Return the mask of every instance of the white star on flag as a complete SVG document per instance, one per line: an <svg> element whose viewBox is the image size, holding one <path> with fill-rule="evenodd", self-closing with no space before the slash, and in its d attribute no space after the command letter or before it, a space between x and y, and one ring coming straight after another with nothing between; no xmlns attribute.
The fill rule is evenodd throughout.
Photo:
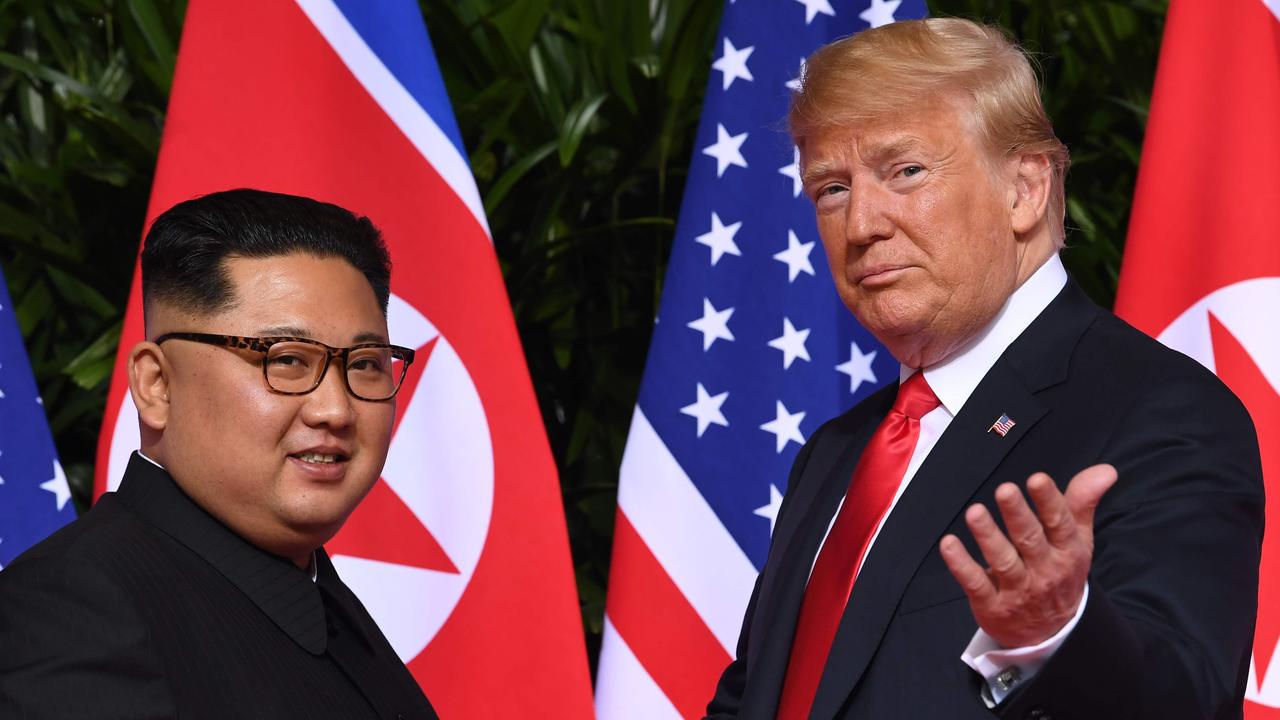
<svg viewBox="0 0 1280 720"><path fill-rule="evenodd" d="M717 339L733 341L734 337L731 331L727 328L727 323L735 310L731 307L719 312L708 299L704 297L704 308L702 317L687 324L687 326L702 333L704 352L708 350Z"/></svg>
<svg viewBox="0 0 1280 720"><path fill-rule="evenodd" d="M727 36L723 40L723 55L713 63L712 68L723 72L723 90L728 90L736 78L748 81L753 81L754 79L746 63L755 48L751 46L740 49L735 48Z"/></svg>
<svg viewBox="0 0 1280 720"><path fill-rule="evenodd" d="M722 124L717 124L717 142L703 149L703 154L716 158L717 162L717 177L722 177L726 169L732 165L747 168L748 164L742 154L740 148L749 135L745 132L735 136L731 136Z"/></svg>
<svg viewBox="0 0 1280 720"><path fill-rule="evenodd" d="M778 172L783 175L792 179L793 185L793 197L799 197L803 186L800 174L798 160L798 148L794 148L793 162L786 166L779 168Z"/></svg>
<svg viewBox="0 0 1280 720"><path fill-rule="evenodd" d="M776 403L776 418L760 426L760 429L774 434L776 441L776 452L780 454L789 442L793 441L803 446L805 440L798 427L805 417L806 412L790 413L779 399Z"/></svg>
<svg viewBox="0 0 1280 720"><path fill-rule="evenodd" d="M733 239L743 223L741 221L725 226L716 212L712 212L712 227L710 231L698 236L695 241L710 248L711 252L711 265L715 266L721 257L726 253L736 256L741 256L741 251Z"/></svg>
<svg viewBox="0 0 1280 720"><path fill-rule="evenodd" d="M799 69L796 77L786 82L785 86L793 92L798 92L801 87L804 75L806 64L805 58L800 58Z"/></svg>
<svg viewBox="0 0 1280 720"><path fill-rule="evenodd" d="M706 390L702 384L698 383L696 388L697 398L695 402L680 409L681 413L694 417L697 421L697 436L701 437L707 428L712 424L728 427L729 423L721 411L721 407L729 395L728 390L712 397Z"/></svg>
<svg viewBox="0 0 1280 720"><path fill-rule="evenodd" d="M820 13L835 17L835 12L828 0L794 0L806 6L806 25L810 24L815 17Z"/></svg>
<svg viewBox="0 0 1280 720"><path fill-rule="evenodd" d="M776 524L776 520L783 498L783 494L777 489L776 485L770 484L770 500L768 504L753 510L753 514L768 519L770 524L770 535L772 535Z"/></svg>
<svg viewBox="0 0 1280 720"><path fill-rule="evenodd" d="M860 18L866 22L873 28L877 28L895 22L894 14L901 3L901 0L871 0L868 8L859 14Z"/></svg>
<svg viewBox="0 0 1280 720"><path fill-rule="evenodd" d="M877 350L866 354L862 353L856 343L850 342L850 359L834 368L850 377L850 393L855 393L862 382L876 382L876 377L872 369L872 363L877 353Z"/></svg>
<svg viewBox="0 0 1280 720"><path fill-rule="evenodd" d="M786 250L778 252L771 257L776 260L785 263L788 267L789 282L793 282L802 271L810 275L816 275L810 260L810 255L815 243L812 241L802 244L792 230L788 230L788 246Z"/></svg>
<svg viewBox="0 0 1280 720"><path fill-rule="evenodd" d="M71 495L65 474L59 463L55 460L53 464L54 477L46 482L42 483L39 487L54 494L57 504L58 511L61 511L70 499Z"/></svg>
<svg viewBox="0 0 1280 720"><path fill-rule="evenodd" d="M810 333L810 329L797 330L788 318L784 317L783 335L768 342L768 346L783 351L783 361L784 369L788 369L797 357L809 362L810 357L805 344Z"/></svg>

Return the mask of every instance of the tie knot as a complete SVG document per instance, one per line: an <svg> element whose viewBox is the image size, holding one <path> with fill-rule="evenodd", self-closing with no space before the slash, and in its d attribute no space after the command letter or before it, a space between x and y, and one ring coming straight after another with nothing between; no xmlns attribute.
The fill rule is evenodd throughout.
<svg viewBox="0 0 1280 720"><path fill-rule="evenodd" d="M922 371L918 371L912 375L900 386L898 394L892 410L914 419L919 419L929 412L939 406L940 402L926 381Z"/></svg>

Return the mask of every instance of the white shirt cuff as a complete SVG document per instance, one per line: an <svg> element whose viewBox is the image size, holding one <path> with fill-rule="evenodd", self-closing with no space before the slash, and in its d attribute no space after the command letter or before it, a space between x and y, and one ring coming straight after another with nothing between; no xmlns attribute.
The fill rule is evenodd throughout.
<svg viewBox="0 0 1280 720"><path fill-rule="evenodd" d="M986 692L981 693L989 709L995 707L1018 686L1030 680L1048 661L1075 628L1083 614L1088 598L1089 589L1087 582L1075 615L1053 636L1035 645L1011 649L1004 649L980 627L961 656L962 661L986 680Z"/></svg>

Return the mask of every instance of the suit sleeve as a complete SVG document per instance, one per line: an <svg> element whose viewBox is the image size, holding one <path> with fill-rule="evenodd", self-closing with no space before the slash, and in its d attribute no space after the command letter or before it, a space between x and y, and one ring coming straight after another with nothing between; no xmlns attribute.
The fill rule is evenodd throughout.
<svg viewBox="0 0 1280 720"><path fill-rule="evenodd" d="M127 593L92 565L45 557L22 560L0 572L0 717L27 720L74 718L89 720L144 720L176 717L160 659L153 653L146 628Z"/></svg>
<svg viewBox="0 0 1280 720"><path fill-rule="evenodd" d="M747 680L747 661L750 638L750 628L761 589L761 582L765 573L761 572L757 577L751 597L744 616L735 658L726 668L717 684L714 695L708 705L705 720L728 720L738 717ZM789 475L787 491L774 527L780 527L787 519L792 498L815 447L824 433L825 425L820 427L798 453ZM774 562L772 552L766 564Z"/></svg>
<svg viewBox="0 0 1280 720"><path fill-rule="evenodd" d="M995 710L1003 718L1111 718L1115 720L1194 720L1240 718L1254 627L1264 515L1263 485L1256 434L1245 408L1224 387L1197 367L1150 380L1150 388L1120 420L1100 460L1116 465L1120 480L1102 501L1095 520L1095 549L1090 575L1090 596L1079 624L1039 673Z"/></svg>

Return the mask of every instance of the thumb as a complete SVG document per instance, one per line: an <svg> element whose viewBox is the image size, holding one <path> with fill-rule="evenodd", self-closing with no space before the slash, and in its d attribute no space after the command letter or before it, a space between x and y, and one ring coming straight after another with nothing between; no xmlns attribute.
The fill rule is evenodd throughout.
<svg viewBox="0 0 1280 720"><path fill-rule="evenodd" d="M1075 519L1080 530L1086 532L1091 542L1094 516L1096 508L1104 494L1114 485L1118 478L1118 473L1112 465L1103 463L1091 466L1076 474L1069 483L1064 495L1067 505Z"/></svg>

